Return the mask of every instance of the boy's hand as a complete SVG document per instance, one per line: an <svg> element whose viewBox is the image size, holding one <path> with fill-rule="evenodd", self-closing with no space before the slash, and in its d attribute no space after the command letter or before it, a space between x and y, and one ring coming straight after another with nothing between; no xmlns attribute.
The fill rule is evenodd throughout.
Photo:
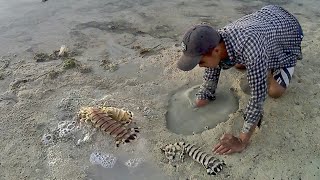
<svg viewBox="0 0 320 180"><path fill-rule="evenodd" d="M213 151L214 153L218 154L222 155L220 154L226 155L224 154L229 154L237 152L240 152L244 150L248 144L249 143L244 142L239 138L236 137L231 134L225 134L220 138L220 142L216 145L214 146Z"/></svg>
<svg viewBox="0 0 320 180"><path fill-rule="evenodd" d="M195 103L196 107L201 107L206 106L209 102L209 100L201 99L197 99Z"/></svg>

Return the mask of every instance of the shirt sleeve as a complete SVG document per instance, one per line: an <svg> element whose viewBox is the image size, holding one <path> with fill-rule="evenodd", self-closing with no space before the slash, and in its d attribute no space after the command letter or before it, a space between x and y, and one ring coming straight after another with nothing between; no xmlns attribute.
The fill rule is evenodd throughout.
<svg viewBox="0 0 320 180"><path fill-rule="evenodd" d="M215 100L215 90L216 90L220 75L221 69L221 67L216 67L218 68L206 68L203 77L203 82L201 86L200 85L200 89L196 95L197 97L197 99L210 100Z"/></svg>
<svg viewBox="0 0 320 180"><path fill-rule="evenodd" d="M253 36L248 39L244 48L243 56L246 60L247 76L248 82L251 89L251 96L245 110L244 115L244 122L242 130L243 133L247 133L256 122L259 121L263 113L263 105L267 95L267 72L268 74L266 58L264 60L264 49L263 44L261 40L261 37L257 36Z"/></svg>

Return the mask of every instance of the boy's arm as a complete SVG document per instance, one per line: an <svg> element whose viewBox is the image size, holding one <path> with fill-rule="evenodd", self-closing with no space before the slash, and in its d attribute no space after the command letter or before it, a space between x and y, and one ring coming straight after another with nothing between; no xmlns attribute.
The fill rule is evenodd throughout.
<svg viewBox="0 0 320 180"><path fill-rule="evenodd" d="M266 98L267 92L267 63L265 59L264 54L263 44L261 40L263 37L253 34L248 40L245 44L243 54L243 58L246 59L247 77L251 91L251 97L244 113L244 123L239 138L232 135L228 133L223 135L220 139L220 142L214 147L213 152L220 154L230 154L236 152L240 152L246 148L257 124L258 124L263 112L263 104Z"/></svg>
<svg viewBox="0 0 320 180"><path fill-rule="evenodd" d="M249 61L246 65L247 69L247 77L251 91L251 96L244 113L244 123L241 131L241 135L244 141L246 136L249 136L249 140L252 133L249 133L255 128L262 116L263 110L263 105L267 95L267 63L263 55L264 50L261 41L259 41L259 38L255 38L249 40L246 45L247 45L244 52L244 57Z"/></svg>
<svg viewBox="0 0 320 180"><path fill-rule="evenodd" d="M197 99L206 100L215 100L215 91L217 87L221 70L220 66L216 68L206 68L203 77L203 83L200 87L200 89L196 95L197 97Z"/></svg>

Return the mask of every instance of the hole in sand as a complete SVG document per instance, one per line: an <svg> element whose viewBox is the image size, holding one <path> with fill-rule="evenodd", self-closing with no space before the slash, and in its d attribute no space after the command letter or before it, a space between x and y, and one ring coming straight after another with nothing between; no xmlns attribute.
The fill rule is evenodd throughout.
<svg viewBox="0 0 320 180"><path fill-rule="evenodd" d="M194 108L193 105L195 101L195 95L199 89L199 85L190 88L184 87L177 91L171 98L169 102L168 110L166 114L167 128L171 131L177 134L190 135L200 133L208 129L214 128L218 124L227 120L229 114L233 113L238 110L239 106L238 99L230 89L226 87L218 86L216 93L216 100L211 102L204 107L200 108Z"/></svg>

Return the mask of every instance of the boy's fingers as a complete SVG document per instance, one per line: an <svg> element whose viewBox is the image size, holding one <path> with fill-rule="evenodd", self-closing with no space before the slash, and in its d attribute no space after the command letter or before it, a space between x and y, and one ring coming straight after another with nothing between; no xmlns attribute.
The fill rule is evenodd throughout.
<svg viewBox="0 0 320 180"><path fill-rule="evenodd" d="M224 147L222 148L217 150L216 154L222 155L224 153L230 150L230 148Z"/></svg>
<svg viewBox="0 0 320 180"><path fill-rule="evenodd" d="M218 154L223 154L231 150L230 148L226 148L225 146L225 148L219 151Z"/></svg>
<svg viewBox="0 0 320 180"><path fill-rule="evenodd" d="M202 107L208 104L209 102L209 100L199 99L197 99L195 103L197 107Z"/></svg>
<svg viewBox="0 0 320 180"><path fill-rule="evenodd" d="M216 151L221 145L221 143L218 143L218 144L214 146L213 151Z"/></svg>
<svg viewBox="0 0 320 180"><path fill-rule="evenodd" d="M225 150L225 146L221 145L213 152L217 153L220 153L224 148Z"/></svg>
<svg viewBox="0 0 320 180"><path fill-rule="evenodd" d="M220 138L220 140L223 140L225 138L225 134L223 134Z"/></svg>
<svg viewBox="0 0 320 180"><path fill-rule="evenodd" d="M230 154L234 152L232 149L228 150L227 152L223 153L225 155Z"/></svg>

